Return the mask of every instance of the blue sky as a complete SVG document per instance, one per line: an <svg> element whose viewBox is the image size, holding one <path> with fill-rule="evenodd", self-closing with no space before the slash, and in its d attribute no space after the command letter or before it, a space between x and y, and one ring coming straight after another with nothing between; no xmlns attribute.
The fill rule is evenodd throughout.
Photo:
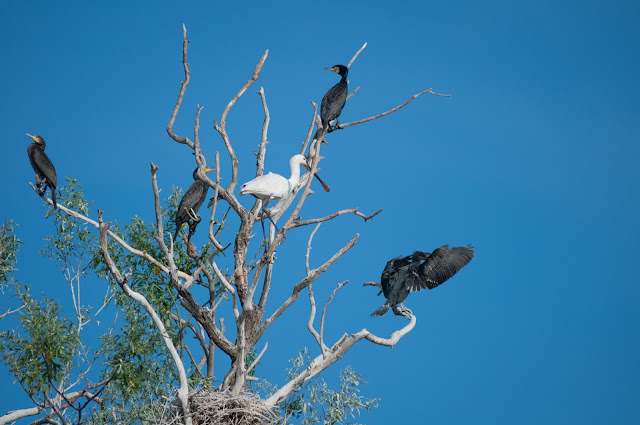
<svg viewBox="0 0 640 425"><path fill-rule="evenodd" d="M289 157L298 152L312 113L310 101L318 102L337 77L321 68L347 62L365 41L369 44L350 69L350 88L361 87L342 112L343 123L387 110L428 87L453 98L423 96L393 115L329 135L321 175L333 188L327 195L318 188L301 213L305 219L356 206L364 212L385 210L370 223L349 216L323 226L315 239L312 262L318 264L360 232L358 243L313 287L321 304L339 281L350 280L331 305L326 329L329 341L364 327L383 337L404 324L400 317L370 318L369 314L383 302L374 289L361 287L361 282L378 279L387 259L444 245L474 244L477 257L453 279L435 290L411 295L406 302L419 319L416 328L392 350L361 342L337 365L351 364L368 381L362 392L381 398L380 408L359 418L367 424L402 423L637 423L640 418L640 311L640 280L635 252L639 238L640 68L640 10L634 2L445 2L399 3L370 1L336 3L250 2L240 5L195 2L189 6L175 2L106 3L2 2L0 17L0 39L4 165L0 170L4 191L0 213L20 224L16 232L23 241L18 278L50 296L68 299L68 290L54 266L37 254L53 224L43 219L42 202L27 185L34 177L26 156L27 133L42 135L59 175L77 178L96 208L104 209L106 218L124 223L134 214L150 219L153 213L148 161L160 165L159 182L165 193L190 184L194 157L164 132L182 79L181 52L182 23L189 31L192 79L175 130L191 138L196 105L202 105L201 138L208 161L225 148L210 125L249 76L265 49L270 52L261 77L229 114L228 129L240 161L240 181L251 179L263 116L257 89L264 86L271 114L266 170L287 174ZM284 367L303 345L317 349L305 328L309 308L305 294L265 339L270 341L262 376L282 384ZM308 229L290 236L278 254L271 308L288 296L291 286L302 277ZM0 412L29 406L16 387L2 377ZM91 281L99 295L103 283ZM283 336L302 335L293 343Z"/></svg>

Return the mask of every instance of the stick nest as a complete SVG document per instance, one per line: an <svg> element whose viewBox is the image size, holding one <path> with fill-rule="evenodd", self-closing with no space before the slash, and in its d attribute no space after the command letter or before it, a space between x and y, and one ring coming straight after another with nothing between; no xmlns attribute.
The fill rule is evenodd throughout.
<svg viewBox="0 0 640 425"><path fill-rule="evenodd" d="M278 423L277 409L268 409L263 400L253 394L242 394L234 396L226 392L219 392L203 389L199 389L189 397L190 409L193 425L262 425L266 424L270 425ZM160 423L164 425L184 424L181 409L175 399L172 408L173 414L167 415L165 411L163 419Z"/></svg>

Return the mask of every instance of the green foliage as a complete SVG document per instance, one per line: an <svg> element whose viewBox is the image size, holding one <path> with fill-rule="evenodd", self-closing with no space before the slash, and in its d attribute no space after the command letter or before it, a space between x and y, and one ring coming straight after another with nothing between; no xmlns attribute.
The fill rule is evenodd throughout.
<svg viewBox="0 0 640 425"><path fill-rule="evenodd" d="M298 391L294 393L285 400L281 406L285 423L289 423L286 418L301 419L300 423L305 425L318 423L329 424L339 423L346 425L357 425L347 419L353 418L363 410L369 411L377 406L378 399L369 399L361 395L358 387L363 381L362 376L351 368L348 364L339 374L340 385L338 390L331 389L323 378L318 376L309 381ZM310 364L311 360L309 350L305 347L296 358L291 360L292 365L287 374L287 379L291 380Z"/></svg>
<svg viewBox="0 0 640 425"><path fill-rule="evenodd" d="M6 220L0 227L0 289L4 285L9 283L10 278L14 271L17 258L17 254L19 246L21 243L17 236L13 234L14 230L14 225L13 221L4 219Z"/></svg>
<svg viewBox="0 0 640 425"><path fill-rule="evenodd" d="M123 304L120 309L124 314L121 330L103 335L102 340L105 357L105 373L114 378L113 384L124 400L136 399L147 394L161 382L166 386L175 380L175 369L171 359L167 356L165 347L157 331L150 328L150 318L132 304Z"/></svg>
<svg viewBox="0 0 640 425"><path fill-rule="evenodd" d="M20 301L26 306L17 317L25 336L14 330L8 330L0 333L0 361L6 362L25 390L32 397L49 392L52 384L60 381L70 370L73 365L74 353L80 341L75 326L69 319L62 316L60 304L47 298L40 302L35 301L31 296L27 287L22 285L14 285Z"/></svg>
<svg viewBox="0 0 640 425"><path fill-rule="evenodd" d="M58 209L51 209L46 214L46 218L53 218L56 233L45 238L47 242L45 249L40 252L54 262L60 268L68 267L69 259L74 258L80 260L95 247L96 238L92 232L87 228L87 224L79 221ZM67 176L67 185L61 187L59 198L61 204L84 215L88 215L90 204L84 198L81 185L73 178Z"/></svg>
<svg viewBox="0 0 640 425"><path fill-rule="evenodd" d="M10 285L24 307L17 316L19 328L0 332L0 361L8 365L18 382L34 400L56 397L55 389L74 381L87 385L109 378L110 382L100 393L103 404L95 404L82 415L84 422L92 424L128 423L133 424L149 423L146 418L158 418L163 405L173 397L177 378L175 366L157 330L145 310L122 292L110 274L99 249L97 229L56 209L48 208L46 217L52 219L54 229L41 253L54 262L70 285L76 313L77 324L65 316L59 302L47 298L37 301L30 295L28 286L15 283L11 277L16 263L16 255L20 242L13 234L14 223L7 221L0 227L0 284ZM367 399L360 395L361 376L348 367L339 374L340 389L332 390L322 378L316 377L287 399L281 406L285 418L296 418L302 425L321 422L352 424L345 421L364 409L368 411L377 405L377 399ZM169 279L147 261L125 249L109 237L109 252L117 267L124 273L130 273L128 284L132 289L143 294L158 313L175 345L184 353L184 328L178 323L183 313ZM88 322L90 308L80 303L80 282L92 269L100 280L108 281L114 295L112 304L106 301L105 310L113 313L114 321L100 336L100 347L83 347L83 324ZM148 253L163 262L164 256L156 240L157 230L155 221L147 222L141 217L135 216L123 227L114 222L109 229L134 248ZM90 203L86 201L77 181L67 177L67 184L59 189L58 203L85 215L89 214ZM181 191L175 189L163 206L163 223L168 224L164 234L174 232L173 224ZM186 254L183 238L179 238L174 247L176 266L182 270L195 270L197 262ZM189 379L191 387L214 389L214 379L202 377L193 367ZM309 365L309 353L305 348L293 361L289 379ZM218 297L224 290L216 281L210 297ZM256 359L257 352L253 349L246 358L247 367ZM92 379L83 373L92 368ZM195 285L209 286L205 282L195 281ZM201 250L205 253L211 247L207 244ZM88 358L92 352L94 360Z"/></svg>

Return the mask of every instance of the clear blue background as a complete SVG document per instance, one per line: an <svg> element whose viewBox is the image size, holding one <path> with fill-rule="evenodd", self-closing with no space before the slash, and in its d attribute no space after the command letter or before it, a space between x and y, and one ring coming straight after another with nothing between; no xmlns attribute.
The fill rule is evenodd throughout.
<svg viewBox="0 0 640 425"><path fill-rule="evenodd" d="M239 157L241 182L252 178L263 116L257 89L264 86L271 114L266 170L288 174L288 158L299 150L313 112L311 107L338 78L321 68L348 61L365 41L368 45L350 70L350 88L361 87L342 112L343 123L387 110L427 87L454 96L450 99L425 95L391 116L328 135L320 174L333 187L329 195L317 190L301 214L306 219L341 209L358 207L367 214L383 207L385 211L369 223L348 215L320 228L312 252L312 266L317 266L359 232L358 244L314 285L320 306L339 281L350 280L329 308L326 337L329 342L364 327L383 337L407 322L398 316L368 317L384 301L361 282L377 279L388 258L445 245L473 244L478 252L470 265L439 289L410 296L406 303L418 317L417 327L392 350L361 341L337 366L353 365L365 378L364 394L381 397L380 408L358 420L368 424L405 423L489 424L588 423L637 424L640 420L640 281L638 272L640 152L640 10L635 2L393 2L246 2L242 4L191 2L2 2L0 17L2 152L0 213L20 224L16 232L23 242L17 279L68 303L69 291L55 266L37 254L53 224L43 219L42 202L27 185L34 177L26 156L27 132L44 136L59 177L76 177L96 208L104 209L106 219L126 223L133 214L154 217L148 161L159 164L159 180L166 196L173 185L188 187L195 161L187 148L170 140L165 131L183 77L181 61L182 23L188 27L192 79L175 130L192 138L196 105L203 105L201 140L210 164L221 150L224 178L229 179L228 160L212 123L249 76L265 49L271 50L261 77L229 114L228 130ZM283 370L303 345L318 349L306 330L309 307L305 293L264 338L270 345L258 374L279 385L284 382ZM304 274L304 248L311 228L292 233L279 251L268 315ZM30 405L4 370L0 390L0 413ZM92 292L98 300L105 283L88 279ZM14 304L3 299L1 312Z"/></svg>

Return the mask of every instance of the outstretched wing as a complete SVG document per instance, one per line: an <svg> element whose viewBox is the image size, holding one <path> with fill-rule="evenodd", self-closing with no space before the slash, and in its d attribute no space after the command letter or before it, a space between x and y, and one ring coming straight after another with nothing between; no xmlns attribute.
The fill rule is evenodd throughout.
<svg viewBox="0 0 640 425"><path fill-rule="evenodd" d="M397 257L387 262L387 263L382 273L381 280L381 285L384 296L388 299L390 295L392 290L393 284L396 280L399 270L404 267L410 264L411 260L411 255L406 257Z"/></svg>
<svg viewBox="0 0 640 425"><path fill-rule="evenodd" d="M473 257L474 251L470 245L451 248L446 244L433 252L428 259L417 268L417 274L419 278L413 279L409 290L418 291L425 288L432 289L446 281L453 276L462 268L470 262Z"/></svg>

